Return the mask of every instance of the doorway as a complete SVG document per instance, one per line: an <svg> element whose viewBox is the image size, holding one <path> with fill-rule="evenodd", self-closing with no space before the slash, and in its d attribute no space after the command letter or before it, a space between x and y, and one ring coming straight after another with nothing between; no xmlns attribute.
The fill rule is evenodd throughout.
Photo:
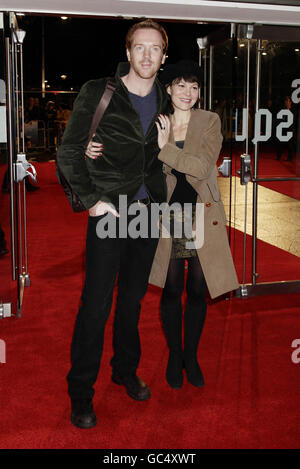
<svg viewBox="0 0 300 469"><path fill-rule="evenodd" d="M203 74L202 106L215 112L220 116L224 141L220 166L225 176L219 177L219 183L227 214L230 241L241 287L235 295L244 297L267 294L300 292L300 248L299 237L300 189L300 135L299 131L300 99L300 78L298 73L300 61L299 27L280 27L232 24L226 26L217 33L198 39L199 51Z"/></svg>

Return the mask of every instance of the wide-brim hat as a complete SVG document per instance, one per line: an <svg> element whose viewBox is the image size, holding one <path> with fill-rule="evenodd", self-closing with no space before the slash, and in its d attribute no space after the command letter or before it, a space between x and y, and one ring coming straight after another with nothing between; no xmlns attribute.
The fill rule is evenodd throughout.
<svg viewBox="0 0 300 469"><path fill-rule="evenodd" d="M174 64L170 64L166 65L159 77L160 80L163 85L168 85L172 83L176 78L187 78L192 76L196 77L199 82L201 81L201 71L199 65L195 62L191 60L181 60Z"/></svg>

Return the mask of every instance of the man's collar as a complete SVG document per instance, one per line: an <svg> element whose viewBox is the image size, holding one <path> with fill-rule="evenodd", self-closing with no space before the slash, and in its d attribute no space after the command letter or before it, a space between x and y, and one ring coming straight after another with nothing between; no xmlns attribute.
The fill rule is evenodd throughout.
<svg viewBox="0 0 300 469"><path fill-rule="evenodd" d="M128 74L130 69L130 63L128 62L120 62L118 65L116 72L116 77L119 78Z"/></svg>

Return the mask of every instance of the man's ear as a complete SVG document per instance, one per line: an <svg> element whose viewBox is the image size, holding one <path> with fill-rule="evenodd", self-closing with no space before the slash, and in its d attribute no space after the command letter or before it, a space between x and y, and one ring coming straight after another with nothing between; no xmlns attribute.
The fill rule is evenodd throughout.
<svg viewBox="0 0 300 469"><path fill-rule="evenodd" d="M127 48L126 50L126 53L128 61L130 62L130 52Z"/></svg>
<svg viewBox="0 0 300 469"><path fill-rule="evenodd" d="M167 56L165 53L162 58L161 64L164 64L167 57Z"/></svg>

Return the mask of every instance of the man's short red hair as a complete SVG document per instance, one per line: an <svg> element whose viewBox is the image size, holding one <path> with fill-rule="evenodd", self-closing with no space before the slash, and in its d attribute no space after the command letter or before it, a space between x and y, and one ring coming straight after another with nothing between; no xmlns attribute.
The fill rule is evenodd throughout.
<svg viewBox="0 0 300 469"><path fill-rule="evenodd" d="M168 37L166 32L164 28L158 23L150 19L147 19L140 22L136 23L131 27L127 33L126 38L126 47L129 51L131 49L132 37L136 30L140 29L144 29L148 28L157 30L161 34L163 42L163 51L164 55L167 51L168 47Z"/></svg>

